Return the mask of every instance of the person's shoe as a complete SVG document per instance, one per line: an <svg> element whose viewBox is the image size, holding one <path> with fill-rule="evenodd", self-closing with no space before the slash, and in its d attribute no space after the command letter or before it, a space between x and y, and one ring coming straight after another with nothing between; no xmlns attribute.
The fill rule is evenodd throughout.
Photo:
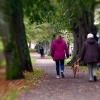
<svg viewBox="0 0 100 100"><path fill-rule="evenodd" d="M96 76L93 76L94 78L95 83L97 81L97 77Z"/></svg>
<svg viewBox="0 0 100 100"><path fill-rule="evenodd" d="M62 71L61 73L61 77L64 78L65 78L65 77Z"/></svg>
<svg viewBox="0 0 100 100"><path fill-rule="evenodd" d="M89 82L94 82L94 80L89 80Z"/></svg>
<svg viewBox="0 0 100 100"><path fill-rule="evenodd" d="M89 78L88 82L89 81L90 82L94 82L94 78L93 77Z"/></svg>
<svg viewBox="0 0 100 100"><path fill-rule="evenodd" d="M58 75L55 77L58 79L61 77Z"/></svg>

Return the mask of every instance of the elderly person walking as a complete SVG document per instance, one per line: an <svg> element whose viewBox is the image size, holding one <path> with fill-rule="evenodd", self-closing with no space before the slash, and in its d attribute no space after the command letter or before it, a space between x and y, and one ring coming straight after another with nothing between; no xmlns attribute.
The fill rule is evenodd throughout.
<svg viewBox="0 0 100 100"><path fill-rule="evenodd" d="M90 83L92 81L97 81L96 73L96 69L97 63L100 59L100 48L98 44L94 38L93 34L89 33L87 36L87 40L84 42L81 54L81 60L84 60L85 63L87 63L89 74L89 79Z"/></svg>
<svg viewBox="0 0 100 100"><path fill-rule="evenodd" d="M63 79L64 77L64 61L65 57L69 57L68 45L67 44L61 36L62 35L58 35L57 39L53 40L51 44L51 55L53 59L56 63L56 70L57 74L56 78L60 78L60 74Z"/></svg>

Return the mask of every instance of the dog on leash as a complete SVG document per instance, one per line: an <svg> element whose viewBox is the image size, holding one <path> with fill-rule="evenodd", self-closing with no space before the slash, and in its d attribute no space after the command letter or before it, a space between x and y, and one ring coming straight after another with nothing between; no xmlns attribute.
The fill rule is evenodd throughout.
<svg viewBox="0 0 100 100"><path fill-rule="evenodd" d="M79 58L73 63L72 68L74 77L75 79L78 73L76 72L79 72L79 64L80 58Z"/></svg>

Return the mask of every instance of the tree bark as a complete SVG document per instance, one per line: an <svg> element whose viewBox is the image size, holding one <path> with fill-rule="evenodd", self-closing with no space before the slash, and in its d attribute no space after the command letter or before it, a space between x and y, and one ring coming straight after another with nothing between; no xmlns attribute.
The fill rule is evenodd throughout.
<svg viewBox="0 0 100 100"><path fill-rule="evenodd" d="M10 17L9 13L4 13L6 12L4 11L9 9L5 9L7 5L6 5L7 3L6 2L8 1L4 0L0 0L0 17L1 15L0 19L1 23L0 21L0 35L1 35L4 46L4 53L6 60L6 78L11 80L12 79L17 79L24 78L21 68L20 64L21 65L18 54L16 45L15 44L13 37L12 39L10 32L11 34L10 27L10 20L9 22Z"/></svg>
<svg viewBox="0 0 100 100"><path fill-rule="evenodd" d="M94 34L95 39L96 37L95 38L96 34L96 30L94 24L94 17L93 13L89 14L86 13L88 12L84 12L80 19L80 22L78 27L76 28L73 27L74 33L73 31L74 43L74 54L72 59L71 62L72 63L78 58L76 57L80 57L81 51L83 44L87 37L87 34L91 32L93 34Z"/></svg>
<svg viewBox="0 0 100 100"><path fill-rule="evenodd" d="M19 54L19 57L21 62L21 66L24 72L26 69L26 71L33 72L31 61L29 53L29 51L27 43L25 31L25 27L23 21L23 10L22 5L20 0L18 0L16 6L14 6L14 7L11 14L11 20L12 18L11 23L11 30L13 31L14 35L14 37L16 44ZM15 0L12 1L14 2Z"/></svg>

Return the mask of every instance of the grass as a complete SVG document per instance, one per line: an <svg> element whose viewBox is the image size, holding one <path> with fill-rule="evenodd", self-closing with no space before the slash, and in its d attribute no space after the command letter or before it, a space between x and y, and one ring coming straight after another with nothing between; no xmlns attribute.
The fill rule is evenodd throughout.
<svg viewBox="0 0 100 100"><path fill-rule="evenodd" d="M100 69L98 70L97 71L97 76L100 76Z"/></svg>
<svg viewBox="0 0 100 100"><path fill-rule="evenodd" d="M44 75L44 74L43 70L35 68L33 73L27 72L24 73L25 77L25 83L26 85L31 83L35 85L38 83L39 79L41 79Z"/></svg>
<svg viewBox="0 0 100 100"><path fill-rule="evenodd" d="M15 100L16 96L18 95L18 93L17 89L12 89L8 94L7 96L4 96L2 100Z"/></svg>
<svg viewBox="0 0 100 100"><path fill-rule="evenodd" d="M0 68L4 67L5 65L6 67L6 63L5 59L1 59L3 60L0 60Z"/></svg>
<svg viewBox="0 0 100 100"><path fill-rule="evenodd" d="M88 67L86 66L80 66L80 71L85 72L89 71L88 70Z"/></svg>
<svg viewBox="0 0 100 100"><path fill-rule="evenodd" d="M0 39L0 52L2 52L4 48L3 45L2 41Z"/></svg>
<svg viewBox="0 0 100 100"><path fill-rule="evenodd" d="M86 66L80 66L80 71L84 72L88 72L88 67ZM100 76L100 69L97 69L97 73L96 71L97 76Z"/></svg>
<svg viewBox="0 0 100 100"><path fill-rule="evenodd" d="M36 58L32 57L31 56L31 61L33 65L36 63Z"/></svg>

